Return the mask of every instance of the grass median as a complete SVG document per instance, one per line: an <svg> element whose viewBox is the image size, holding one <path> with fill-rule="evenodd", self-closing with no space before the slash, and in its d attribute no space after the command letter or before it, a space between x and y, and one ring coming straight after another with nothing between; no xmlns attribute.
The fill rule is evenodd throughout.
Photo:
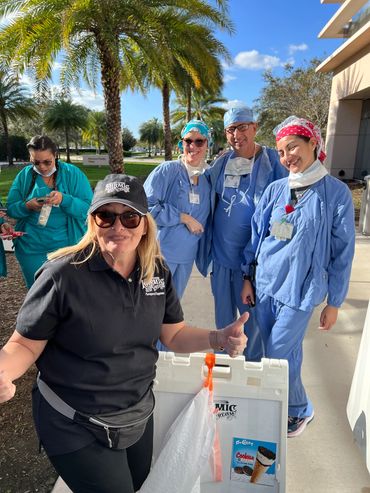
<svg viewBox="0 0 370 493"><path fill-rule="evenodd" d="M0 168L0 200L3 204L6 203L8 192L15 177L21 170L23 166L16 165L12 167L4 166ZM110 172L108 166L85 166L79 163L73 163L85 173L93 189L98 181L106 176ZM131 175L143 178L144 179L158 165L154 163L137 162L132 163L128 162L125 162L125 173Z"/></svg>

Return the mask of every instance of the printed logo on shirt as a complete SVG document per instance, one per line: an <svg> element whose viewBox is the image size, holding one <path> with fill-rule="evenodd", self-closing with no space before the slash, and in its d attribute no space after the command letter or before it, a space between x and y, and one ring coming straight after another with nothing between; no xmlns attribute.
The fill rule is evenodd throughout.
<svg viewBox="0 0 370 493"><path fill-rule="evenodd" d="M153 277L153 279L148 283L142 281L142 286L145 291L145 295L150 296L163 296L165 293L165 282L164 278L157 277Z"/></svg>
<svg viewBox="0 0 370 493"><path fill-rule="evenodd" d="M122 191L126 193L130 192L130 188L129 184L124 183L120 182L111 182L113 183L108 183L105 187L105 189L106 193L110 193Z"/></svg>

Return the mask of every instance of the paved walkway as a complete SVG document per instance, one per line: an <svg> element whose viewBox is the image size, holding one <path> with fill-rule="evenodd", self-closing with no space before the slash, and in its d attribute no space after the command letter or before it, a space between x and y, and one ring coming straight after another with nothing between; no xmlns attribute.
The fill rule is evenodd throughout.
<svg viewBox="0 0 370 493"><path fill-rule="evenodd" d="M328 333L317 331L320 309L317 309L311 321L304 343L304 357L303 374L306 387L315 407L316 417L302 436L288 440L287 475L287 493L370 493L370 476L366 468L364 459L353 439L346 415L346 407L370 294L370 237L358 237L356 241L356 251L348 297L340 312L339 319L334 329ZM213 303L208 280L202 277L194 270L183 300L185 316L188 323L206 327L214 327ZM67 493L69 490L59 482L53 493Z"/></svg>

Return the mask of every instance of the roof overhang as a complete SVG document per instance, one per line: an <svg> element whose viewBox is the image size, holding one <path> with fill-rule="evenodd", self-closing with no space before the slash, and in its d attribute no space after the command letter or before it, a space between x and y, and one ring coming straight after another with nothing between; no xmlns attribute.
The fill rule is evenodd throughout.
<svg viewBox="0 0 370 493"><path fill-rule="evenodd" d="M366 47L370 48L370 20L364 26L345 42L317 67L315 71L324 72L324 73L334 71L338 67L345 63L349 59L354 56Z"/></svg>
<svg viewBox="0 0 370 493"><path fill-rule="evenodd" d="M352 17L354 17L367 1L368 0L345 0L337 11L321 31L318 36L320 38L343 38L343 27L349 22Z"/></svg>

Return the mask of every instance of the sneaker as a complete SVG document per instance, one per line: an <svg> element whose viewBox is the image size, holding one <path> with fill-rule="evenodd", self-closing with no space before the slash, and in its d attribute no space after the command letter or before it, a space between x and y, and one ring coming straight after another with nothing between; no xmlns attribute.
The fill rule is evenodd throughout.
<svg viewBox="0 0 370 493"><path fill-rule="evenodd" d="M289 416L288 419L288 431L287 435L289 439L289 437L294 437L298 436L303 433L303 432L308 424L313 420L314 416L314 412L312 412L312 415L305 417L300 418L296 417L293 417Z"/></svg>

